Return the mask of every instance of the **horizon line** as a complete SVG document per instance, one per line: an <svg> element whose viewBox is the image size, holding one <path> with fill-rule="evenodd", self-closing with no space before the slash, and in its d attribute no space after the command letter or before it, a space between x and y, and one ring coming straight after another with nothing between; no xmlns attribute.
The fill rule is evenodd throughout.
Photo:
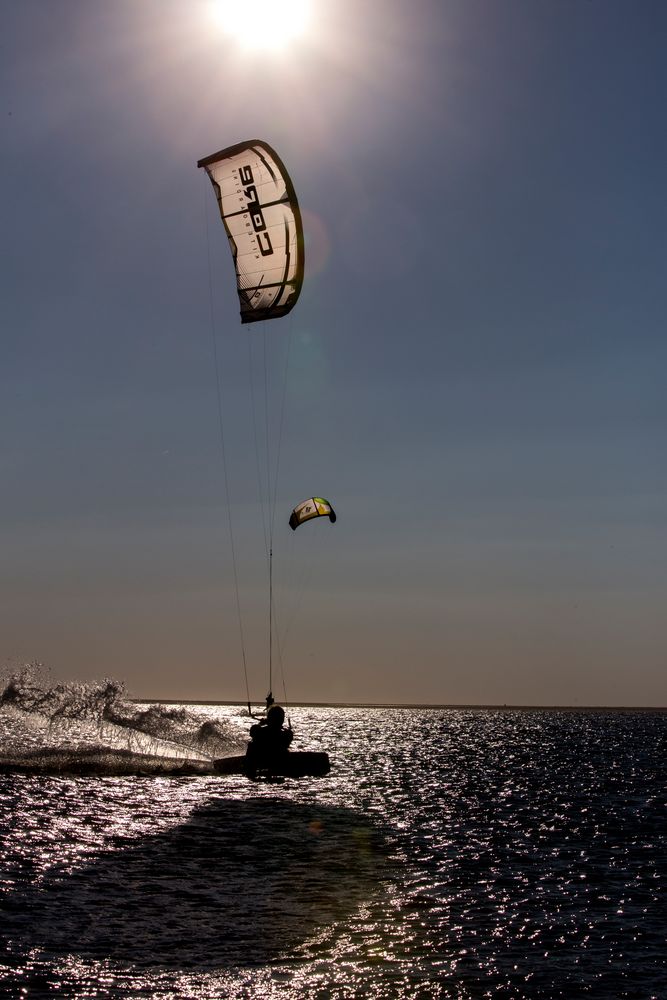
<svg viewBox="0 0 667 1000"><path fill-rule="evenodd" d="M492 704L480 703L408 703L324 702L295 701L283 704L290 708L361 708L386 709L475 710L550 711L595 711L618 712L667 712L667 706L643 706L624 705L620 706L598 705L547 705L503 703ZM246 703L241 700L187 699L133 698L128 699L133 703L238 706L246 707Z"/></svg>

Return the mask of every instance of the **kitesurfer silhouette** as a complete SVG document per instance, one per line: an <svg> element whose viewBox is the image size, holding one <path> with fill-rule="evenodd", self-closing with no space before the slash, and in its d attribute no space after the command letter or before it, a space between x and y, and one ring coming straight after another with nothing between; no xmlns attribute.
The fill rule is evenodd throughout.
<svg viewBox="0 0 667 1000"><path fill-rule="evenodd" d="M248 745L246 757L247 772L250 777L255 777L260 770L265 770L269 773L280 774L282 761L293 739L293 733L291 727L284 727L285 714L284 709L280 706L273 703L268 710L266 717L251 727L250 732L250 741Z"/></svg>

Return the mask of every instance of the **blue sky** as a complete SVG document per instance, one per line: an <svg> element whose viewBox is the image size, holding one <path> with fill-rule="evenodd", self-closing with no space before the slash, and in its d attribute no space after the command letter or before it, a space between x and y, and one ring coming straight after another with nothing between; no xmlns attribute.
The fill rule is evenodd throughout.
<svg viewBox="0 0 667 1000"><path fill-rule="evenodd" d="M230 258L209 182L195 161L241 139L261 137L277 149L290 171L306 221L306 280L292 317L266 325L273 416L287 349L291 343L274 546L277 609L286 694L293 700L465 703L663 705L667 702L665 401L667 278L665 5L657 0L316 1L309 32L283 52L242 52L211 19L211 3L2 0L0 4L2 221L0 415L0 657L4 663L42 660L58 678L120 677L136 697L232 699L245 696L218 427L211 316L216 337L246 655L253 698L266 694L266 565L252 426L248 339L257 366L264 333L241 327ZM312 494L329 497L340 515L336 525L310 523L292 535L286 524L292 505Z"/></svg>

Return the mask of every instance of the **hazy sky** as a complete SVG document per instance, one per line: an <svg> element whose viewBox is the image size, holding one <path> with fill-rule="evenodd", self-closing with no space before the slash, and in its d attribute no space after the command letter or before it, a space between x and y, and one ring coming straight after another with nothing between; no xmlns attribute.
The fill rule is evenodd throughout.
<svg viewBox="0 0 667 1000"><path fill-rule="evenodd" d="M0 0L1 267L0 272L0 661L40 660L62 679L119 678L139 698L245 698L218 418L211 313L216 337L241 609L251 695L263 699L267 682L267 571L257 475L250 369L263 359L263 331L240 326L231 258L209 181L195 161L242 139L262 138L275 147L291 172L306 222L305 290L290 318L266 325L272 432L280 400L277 377L289 357L274 543L277 617L288 699L302 700L461 703L660 705L667 704L667 456L666 451L667 179L667 4L654 0L314 0L309 31L282 52L244 50L221 31L208 0ZM286 526L293 504L315 493L333 501L339 521Z"/></svg>

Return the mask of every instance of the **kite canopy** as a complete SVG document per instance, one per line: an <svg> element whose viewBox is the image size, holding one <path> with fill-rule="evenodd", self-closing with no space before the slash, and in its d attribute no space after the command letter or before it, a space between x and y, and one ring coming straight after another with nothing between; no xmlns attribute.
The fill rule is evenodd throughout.
<svg viewBox="0 0 667 1000"><path fill-rule="evenodd" d="M336 520L336 515L331 505L328 500L318 497L314 497L306 500L297 505L290 516L289 524L293 531L301 524L310 519L322 516L328 516L333 524Z"/></svg>
<svg viewBox="0 0 667 1000"><path fill-rule="evenodd" d="M250 140L232 146L199 161L197 166L205 168L213 184L235 265L242 324L283 316L293 308L301 291L304 269L304 242L300 211L292 182L280 158L272 148L260 140Z"/></svg>

